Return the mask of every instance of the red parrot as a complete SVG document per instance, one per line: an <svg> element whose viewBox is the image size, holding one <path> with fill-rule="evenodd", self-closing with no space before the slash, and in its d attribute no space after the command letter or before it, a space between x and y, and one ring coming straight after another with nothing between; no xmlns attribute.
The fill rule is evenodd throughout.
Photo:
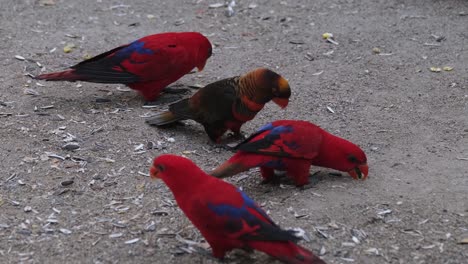
<svg viewBox="0 0 468 264"><path fill-rule="evenodd" d="M222 136L227 130L233 131L236 135L240 135L240 128L244 123L253 119L259 111L263 109L264 105L271 100L283 108L287 106L291 92L288 81L278 74L268 69L260 68L243 75L225 79L212 83L200 89L192 96L174 103L169 106L169 110L158 114L145 121L151 125L162 126L181 120L191 119L203 125L208 135L212 141L219 143Z"/></svg>
<svg viewBox="0 0 468 264"><path fill-rule="evenodd" d="M294 230L281 230L258 205L242 191L230 184L205 173L190 160L176 155L161 155L155 159L150 169L151 178L161 178L172 192L180 208L191 221L199 230L211 247L213 256L217 258L223 258L228 251L237 248L248 250L255 249L266 253L286 263L295 263L324 264L325 262L306 249L296 244L299 238Z"/></svg>
<svg viewBox="0 0 468 264"><path fill-rule="evenodd" d="M297 186L302 186L309 183L309 171L311 165L319 166L347 172L355 179L366 179L368 172L367 158L364 152L356 145L346 140L329 133L318 126L306 121L284 120L279 120L268 124L235 147L239 151L227 161L212 172L211 175L220 178L228 177L255 167L260 167L261 175L267 183L275 178L274 170L285 171L288 176L292 178Z"/></svg>
<svg viewBox="0 0 468 264"><path fill-rule="evenodd" d="M183 32L179 33L164 33L147 36L137 40L129 44L118 47L89 59L75 65L64 71L39 75L34 78L50 81L83 81L99 83L122 83L138 91L149 101L155 100L166 86L176 81L196 67L201 71L204 67L208 58L212 55L212 46L208 39L198 32Z"/></svg>

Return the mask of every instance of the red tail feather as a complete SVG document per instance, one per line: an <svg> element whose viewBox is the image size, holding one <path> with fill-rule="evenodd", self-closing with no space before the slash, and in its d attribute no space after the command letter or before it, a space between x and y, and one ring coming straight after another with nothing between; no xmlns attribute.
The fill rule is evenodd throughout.
<svg viewBox="0 0 468 264"><path fill-rule="evenodd" d="M267 162L272 159L268 156L249 153L239 151L227 161L221 165L209 174L213 176L218 178L222 178L229 177L248 170L251 168L259 166L259 164L263 162Z"/></svg>
<svg viewBox="0 0 468 264"><path fill-rule="evenodd" d="M71 69L66 71L51 73L46 74L42 74L40 75L35 77L35 79L41 80L54 81L75 81L82 80L81 77L75 74L75 70Z"/></svg>
<svg viewBox="0 0 468 264"><path fill-rule="evenodd" d="M326 264L323 260L316 256L311 252L297 245L292 242L277 242L255 241L249 242L249 246L255 249L263 252L282 261L282 262L290 264Z"/></svg>
<svg viewBox="0 0 468 264"><path fill-rule="evenodd" d="M209 173L211 175L218 178L223 178L232 176L247 170L251 168L247 166L245 166L241 163L233 162L230 159L213 171Z"/></svg>

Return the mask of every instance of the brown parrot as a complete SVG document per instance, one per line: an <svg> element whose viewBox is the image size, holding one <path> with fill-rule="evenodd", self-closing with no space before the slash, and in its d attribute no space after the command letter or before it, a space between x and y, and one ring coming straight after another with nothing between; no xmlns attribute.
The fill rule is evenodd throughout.
<svg viewBox="0 0 468 264"><path fill-rule="evenodd" d="M239 135L241 126L246 122L252 120L259 111L263 108L265 104L271 100L283 108L287 107L291 93L288 81L278 74L268 69L260 68L243 75L225 79L209 84L199 90L189 98L183 99L170 105L168 111L159 113L155 116L149 118L146 122L151 125L162 126L181 120L191 119L203 125L207 134L212 141L219 143L223 134L230 129L234 134Z"/></svg>

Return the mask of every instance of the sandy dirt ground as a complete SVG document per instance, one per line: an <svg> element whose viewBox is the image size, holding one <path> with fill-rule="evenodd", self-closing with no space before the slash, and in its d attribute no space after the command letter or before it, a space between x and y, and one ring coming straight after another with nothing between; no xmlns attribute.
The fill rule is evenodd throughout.
<svg viewBox="0 0 468 264"><path fill-rule="evenodd" d="M156 108L143 108L143 97L121 85L37 82L24 75L64 69L84 59L146 35L168 31L198 31L208 36L214 46L214 54L202 72L187 75L171 86L183 88L241 74L258 67L269 67L289 79L293 92L290 105L284 111L271 103L251 122L242 127L247 135L267 122L279 119L303 119L316 123L331 132L359 144L367 154L371 172L367 181L355 181L347 175L337 176L327 169L311 168L321 180L315 187L302 191L290 185L262 185L258 170L228 179L250 195L283 227L301 227L309 233L312 242L300 244L317 253L329 263L468 263L468 245L461 243L468 235L468 1L458 0L437 1L409 0L373 1L335 0L237 1L234 17L226 17L225 7L208 8L217 1L41 0L0 0L0 19L0 263L212 263L216 261L203 253L203 239L177 207L170 192L161 182L152 181L146 176L151 159L162 153L184 154L206 170L212 170L232 154L213 147L200 125L190 122L168 129L149 127L144 123L145 117L166 107L164 95ZM227 256L225 263L270 263L272 259L261 253L249 254L237 250ZM324 32L333 33L337 46L321 38ZM62 147L68 142L79 143L80 149L70 151ZM67 44L75 45L69 54L62 51Z"/></svg>

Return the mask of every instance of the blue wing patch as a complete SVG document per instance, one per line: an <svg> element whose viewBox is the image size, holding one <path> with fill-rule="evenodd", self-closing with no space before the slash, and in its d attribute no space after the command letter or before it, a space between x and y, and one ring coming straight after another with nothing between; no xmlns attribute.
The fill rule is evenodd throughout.
<svg viewBox="0 0 468 264"><path fill-rule="evenodd" d="M260 128L256 133L256 134L269 130L273 129L274 127L272 123L269 123L265 125Z"/></svg>
<svg viewBox="0 0 468 264"><path fill-rule="evenodd" d="M130 57L131 54L135 52L136 53L140 54L144 54L149 55L154 54L154 51L150 49L146 48L144 48L145 43L137 40L137 41L132 42L131 44L126 47L122 48L121 50L116 53L116 56L121 57Z"/></svg>
<svg viewBox="0 0 468 264"><path fill-rule="evenodd" d="M277 126L279 127L275 127L265 136L265 140L272 142L280 138L281 134L289 133L293 132L293 127L291 126Z"/></svg>
<svg viewBox="0 0 468 264"><path fill-rule="evenodd" d="M248 138L235 147L236 149L248 152L264 154L269 152L264 150L266 150L274 144L276 140L280 139L282 134L293 133L294 131L294 127L290 125L286 125L274 126L273 123L269 123L261 128L260 130L253 134ZM274 153L268 153L274 156L278 156L287 157L291 156L290 154L281 150L280 152ZM252 142L251 140L260 134L265 132L265 137L258 140ZM290 142L290 148L293 149L300 148L294 142ZM279 170L283 165L278 165L274 166L272 165L269 167L277 167Z"/></svg>
<svg viewBox="0 0 468 264"><path fill-rule="evenodd" d="M295 141L283 141L283 143L291 149L294 150L296 150L300 148L300 145Z"/></svg>
<svg viewBox="0 0 468 264"><path fill-rule="evenodd" d="M275 241L290 241L295 242L298 240L294 233L290 231L280 229L266 214L262 209L257 206L253 200L240 190L238 191L242 198L243 202L241 208L226 204L215 204L209 203L208 208L212 210L217 216L225 216L229 219L226 219L223 227L226 232L236 233L242 230L246 224L251 227L259 227L254 229L255 231L242 234L240 239L252 240ZM253 214L249 212L249 209L253 209L267 220L267 222L262 221Z"/></svg>
<svg viewBox="0 0 468 264"><path fill-rule="evenodd" d="M277 135L278 135L282 133L288 133L293 132L293 127L291 126L285 126L283 125L275 127L273 124L274 123L269 123L260 128L255 134L257 134L270 130L272 131L268 134Z"/></svg>
<svg viewBox="0 0 468 264"><path fill-rule="evenodd" d="M240 190L238 190L242 197L244 201L244 203L248 208L252 208L253 209L265 218L270 222L273 223L273 222L270 218L262 209L258 207L254 201L243 192Z"/></svg>
<svg viewBox="0 0 468 264"><path fill-rule="evenodd" d="M274 159L260 164L257 166L264 167L272 168L274 169L281 170L286 168L286 164L279 158L278 159Z"/></svg>
<svg viewBox="0 0 468 264"><path fill-rule="evenodd" d="M270 133L272 135L279 135L285 133L289 133L293 132L293 127L291 126L277 126L279 127L275 127Z"/></svg>
<svg viewBox="0 0 468 264"><path fill-rule="evenodd" d="M221 216L225 216L229 218L229 227L237 229L235 230L229 230L234 232L243 227L241 225L236 225L232 223L235 221L244 220L251 226L258 225L261 221L248 211L249 208L253 209L265 218L271 223L269 224L275 225L269 217L262 209L257 206L253 200L240 190L238 191L242 198L244 203L240 208L227 204L215 204L209 203L208 206L216 215Z"/></svg>

